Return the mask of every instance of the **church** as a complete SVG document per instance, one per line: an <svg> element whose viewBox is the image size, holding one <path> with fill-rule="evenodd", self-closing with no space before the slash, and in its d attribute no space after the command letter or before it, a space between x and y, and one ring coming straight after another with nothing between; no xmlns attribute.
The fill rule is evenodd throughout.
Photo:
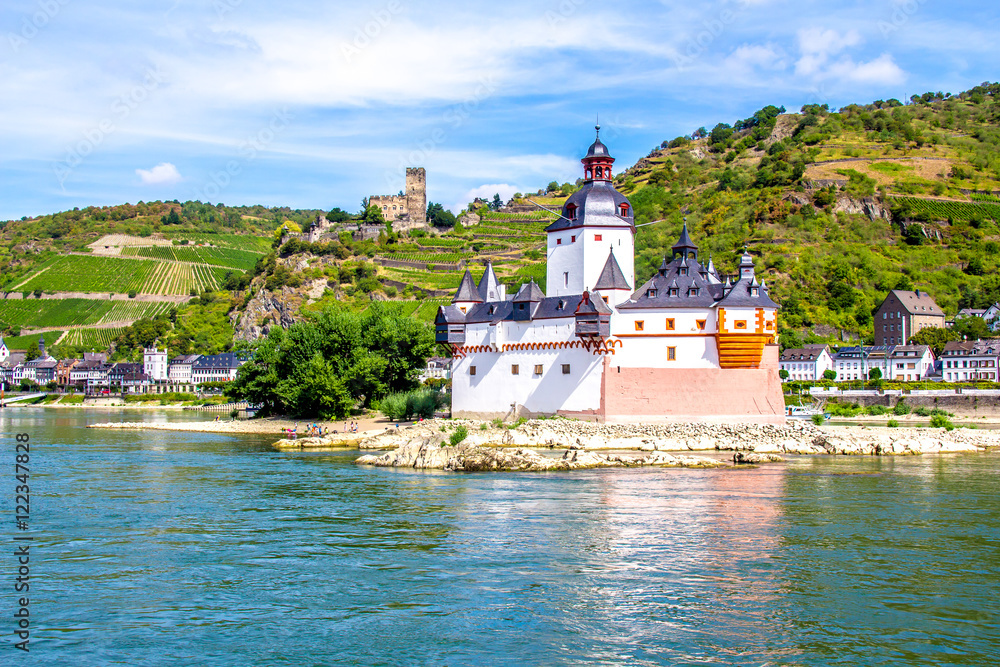
<svg viewBox="0 0 1000 667"><path fill-rule="evenodd" d="M720 278L711 259L705 263L686 226L655 274L637 287L634 272L635 223L630 202L612 183L613 158L598 136L583 159L584 185L564 202L560 217L547 228L546 290L531 281L509 296L489 264L478 285L467 270L450 306L441 306L435 320L437 340L452 354L452 416L458 418L563 416L602 422L729 422L784 423L784 402L778 374L777 304L769 298L766 285L757 279L752 257L744 251L736 276Z"/></svg>

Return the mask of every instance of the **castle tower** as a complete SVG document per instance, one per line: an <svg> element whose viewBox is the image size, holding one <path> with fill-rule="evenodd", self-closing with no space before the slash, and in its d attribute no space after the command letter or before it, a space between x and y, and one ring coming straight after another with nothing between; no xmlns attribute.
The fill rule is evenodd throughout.
<svg viewBox="0 0 1000 667"><path fill-rule="evenodd" d="M583 158L585 182L581 189L571 195L564 204L561 217L547 228L547 275L546 292L548 296L578 295L596 288L611 254L616 258L624 284L634 285L634 236L635 232L633 210L627 198L616 190L612 182L612 167L614 159L599 138L600 126L596 126L597 138Z"/></svg>
<svg viewBox="0 0 1000 667"><path fill-rule="evenodd" d="M426 188L426 173L423 167L406 168L406 190L407 210L411 224L426 224L427 201Z"/></svg>

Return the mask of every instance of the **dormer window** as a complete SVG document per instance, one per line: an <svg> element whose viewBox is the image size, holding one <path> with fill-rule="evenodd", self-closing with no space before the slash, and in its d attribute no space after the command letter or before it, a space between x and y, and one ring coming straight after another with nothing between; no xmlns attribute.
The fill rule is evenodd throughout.
<svg viewBox="0 0 1000 667"><path fill-rule="evenodd" d="M671 288L669 291L669 296L674 297L678 296L678 288Z"/></svg>
<svg viewBox="0 0 1000 667"><path fill-rule="evenodd" d="M566 208L566 217L570 220L577 220L577 215L578 207L574 204L569 204Z"/></svg>
<svg viewBox="0 0 1000 667"><path fill-rule="evenodd" d="M759 288L755 287L751 287L750 292L752 297L758 297L759 295Z"/></svg>
<svg viewBox="0 0 1000 667"><path fill-rule="evenodd" d="M621 203L623 204L620 204L620 213L621 217L627 217L629 212L629 205L625 203Z"/></svg>
<svg viewBox="0 0 1000 667"><path fill-rule="evenodd" d="M560 300L557 305L557 310L563 310L565 306L565 302L564 300Z"/></svg>
<svg viewBox="0 0 1000 667"><path fill-rule="evenodd" d="M700 289L696 287L693 287L688 290L688 296L690 297L694 297L699 295L700 291Z"/></svg>
<svg viewBox="0 0 1000 667"><path fill-rule="evenodd" d="M680 267L679 270L679 275L686 276L690 273L687 267Z"/></svg>
<svg viewBox="0 0 1000 667"><path fill-rule="evenodd" d="M651 289L647 290L647 297L650 298L656 298L657 294L658 293L656 289Z"/></svg>

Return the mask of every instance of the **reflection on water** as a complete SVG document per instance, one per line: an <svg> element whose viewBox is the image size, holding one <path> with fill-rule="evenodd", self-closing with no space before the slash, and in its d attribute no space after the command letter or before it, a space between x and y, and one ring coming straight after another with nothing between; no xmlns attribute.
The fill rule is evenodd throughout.
<svg viewBox="0 0 1000 667"><path fill-rule="evenodd" d="M166 432L135 433L86 430L81 425L108 419L108 413L27 410L0 415L2 433L31 431L36 554L31 664L523 664L991 664L1000 645L996 614L1000 506L994 493L998 459L993 456L904 458L800 458L783 465L734 470L602 470L541 474L453 474L354 467L355 452L275 452L264 438Z"/></svg>

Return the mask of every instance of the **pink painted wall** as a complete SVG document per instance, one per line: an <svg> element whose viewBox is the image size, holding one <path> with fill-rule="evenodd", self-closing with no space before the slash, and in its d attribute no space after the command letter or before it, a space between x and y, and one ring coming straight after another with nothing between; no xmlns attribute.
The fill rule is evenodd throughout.
<svg viewBox="0 0 1000 667"><path fill-rule="evenodd" d="M778 370L778 346L765 346L761 367L756 369L662 369L617 367L612 356L605 363L603 403L605 420L609 422L643 422L652 423L675 422L785 423L784 401Z"/></svg>

